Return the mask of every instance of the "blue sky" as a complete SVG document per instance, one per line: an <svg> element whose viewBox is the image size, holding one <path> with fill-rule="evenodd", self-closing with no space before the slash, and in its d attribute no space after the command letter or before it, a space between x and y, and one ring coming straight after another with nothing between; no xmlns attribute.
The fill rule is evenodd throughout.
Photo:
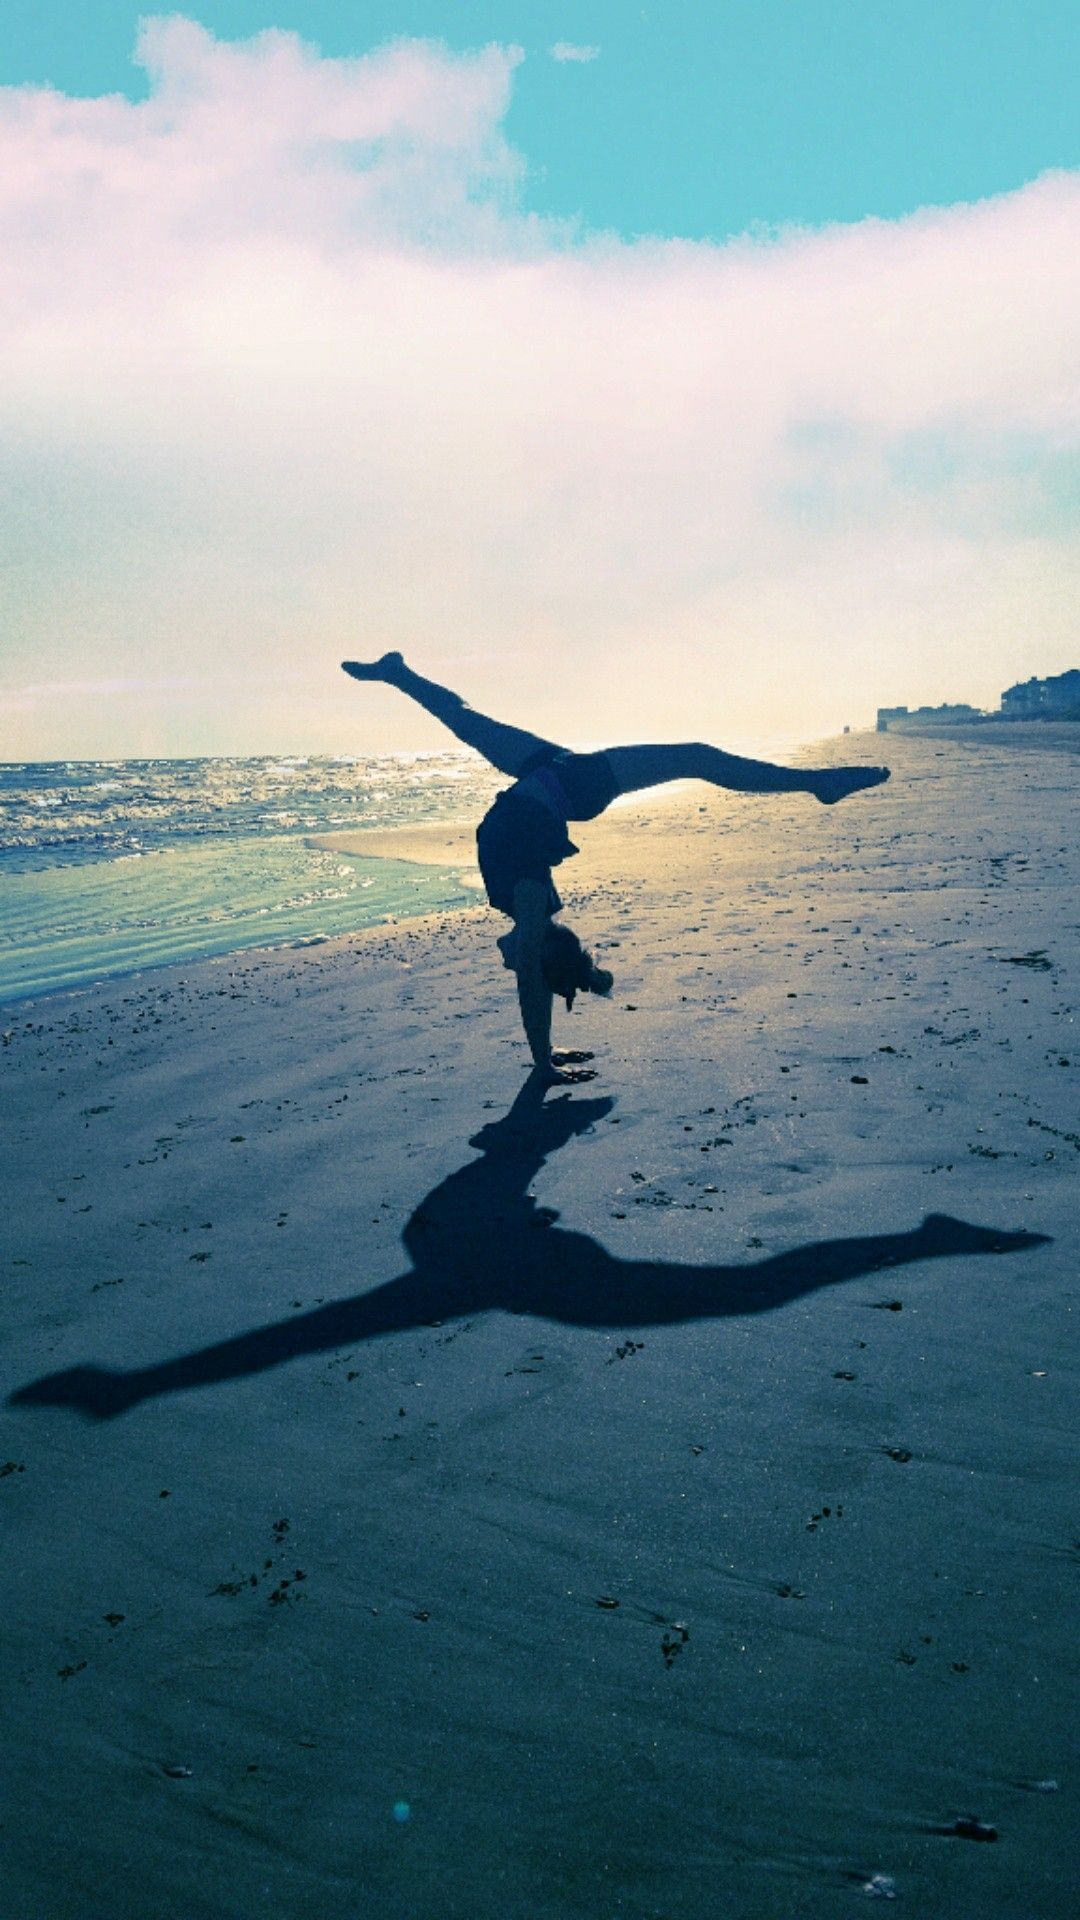
<svg viewBox="0 0 1080 1920"><path fill-rule="evenodd" d="M398 646L479 703L572 743L704 733L734 747L772 734L806 739L871 719L876 705L962 699L991 706L1012 681L1077 665L1080 572L1080 8L983 4L493 5L206 4L143 22L120 0L7 0L0 50L0 478L0 759L199 752L340 751L438 745L438 728L386 698L358 702L337 661Z"/></svg>
<svg viewBox="0 0 1080 1920"><path fill-rule="evenodd" d="M495 0L407 0L345 6L333 0L203 0L184 9L221 39L241 39L269 26L292 28L332 56L356 55L398 36L436 37L457 51L493 42L520 44L527 57L517 75L505 132L527 159L526 205L630 236L645 233L719 239L760 223L852 221L872 214L890 219L919 207L971 200L1020 186L1048 169L1080 165L1080 9L1073 0L718 0L671 0L639 6L628 0L577 0L570 6ZM49 83L69 93L125 92L143 98L146 78L131 65L137 12L126 0L6 0L0 48L0 83ZM559 43L599 51L593 60L556 62L548 50Z"/></svg>

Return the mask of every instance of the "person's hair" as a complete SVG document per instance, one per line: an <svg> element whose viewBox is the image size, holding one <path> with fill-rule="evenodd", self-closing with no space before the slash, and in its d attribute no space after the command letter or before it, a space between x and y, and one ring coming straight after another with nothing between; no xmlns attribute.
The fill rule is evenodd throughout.
<svg viewBox="0 0 1080 1920"><path fill-rule="evenodd" d="M611 992L614 982L611 972L598 967L577 936L567 925L551 924L545 933L541 951L541 967L544 980L552 992L565 998L567 1009L571 1010L576 992L583 991L605 995Z"/></svg>

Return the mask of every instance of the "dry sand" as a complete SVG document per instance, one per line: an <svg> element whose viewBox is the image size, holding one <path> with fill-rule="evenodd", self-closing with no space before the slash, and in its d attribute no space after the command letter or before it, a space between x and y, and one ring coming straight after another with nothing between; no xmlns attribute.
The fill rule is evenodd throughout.
<svg viewBox="0 0 1080 1920"><path fill-rule="evenodd" d="M685 790L662 807L639 803L582 832L586 853L559 874L570 916L618 973L612 1004L583 1001L556 1038L596 1049L601 1077L538 1108L521 1099L526 1053L486 910L295 951L245 955L4 1009L6 1407L0 1492L6 1534L4 1920L714 1920L831 1920L878 1896L922 1920L1057 1920L1074 1909L1070 1576L1078 1553L1067 1510L1078 1152L1076 761L1052 746L873 737L834 743L829 756L892 760L892 785L836 808Z"/></svg>

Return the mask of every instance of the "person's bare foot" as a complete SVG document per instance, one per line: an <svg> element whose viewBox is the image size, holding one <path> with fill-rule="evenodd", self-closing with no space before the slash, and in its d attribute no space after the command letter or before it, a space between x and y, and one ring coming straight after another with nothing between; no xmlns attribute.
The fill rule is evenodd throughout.
<svg viewBox="0 0 1080 1920"><path fill-rule="evenodd" d="M823 804L834 804L854 793L883 783L890 778L890 769L883 767L846 767L819 770L812 774L810 792Z"/></svg>
<svg viewBox="0 0 1080 1920"><path fill-rule="evenodd" d="M359 680L392 682L398 671L404 664L403 655L397 651L390 651L374 662L368 663L353 661L345 661L341 663L344 671L352 677Z"/></svg>

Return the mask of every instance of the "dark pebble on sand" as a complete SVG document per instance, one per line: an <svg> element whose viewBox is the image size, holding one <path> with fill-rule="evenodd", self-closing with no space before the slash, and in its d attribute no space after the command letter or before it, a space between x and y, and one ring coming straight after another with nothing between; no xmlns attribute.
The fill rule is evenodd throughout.
<svg viewBox="0 0 1080 1920"><path fill-rule="evenodd" d="M996 1842L999 1837L997 1828L983 1822L975 1816L963 1816L956 1819L949 1831L957 1837L984 1842Z"/></svg>
<svg viewBox="0 0 1080 1920"><path fill-rule="evenodd" d="M689 1639L688 1629L681 1622L674 1622L670 1633L666 1630L660 1647L666 1668L670 1670L676 1658L682 1651Z"/></svg>

